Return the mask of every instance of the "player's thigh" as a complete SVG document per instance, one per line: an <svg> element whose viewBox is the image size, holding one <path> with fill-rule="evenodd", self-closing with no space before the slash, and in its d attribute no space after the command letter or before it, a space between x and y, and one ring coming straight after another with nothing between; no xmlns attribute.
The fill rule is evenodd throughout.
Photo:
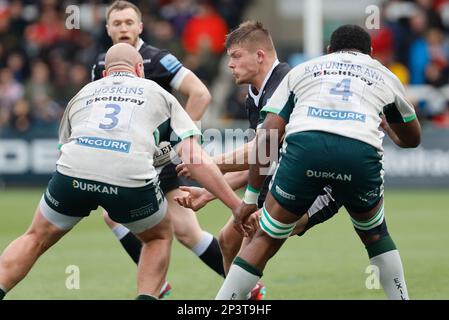
<svg viewBox="0 0 449 320"><path fill-rule="evenodd" d="M136 235L142 242L147 243L153 240L164 240L171 243L173 232L171 218L169 214L165 214L160 222L152 226L145 229L141 232L135 232ZM163 205L161 210L166 210Z"/></svg>
<svg viewBox="0 0 449 320"><path fill-rule="evenodd" d="M93 192L87 191L92 188L95 183L91 181L63 175L56 171L49 182L46 190L40 201L39 209L43 216L55 226L62 230L69 230L83 218L89 215L91 211L98 207L98 203Z"/></svg>
<svg viewBox="0 0 449 320"><path fill-rule="evenodd" d="M281 207L290 212L295 214L299 217L305 214L325 186L325 182L321 179L312 179L306 174L311 170L316 170L321 166L323 161L320 149L316 147L315 137L313 133L303 132L286 137L284 142L279 163L271 180L269 193Z"/></svg>
<svg viewBox="0 0 449 320"><path fill-rule="evenodd" d="M353 139L338 136L334 144L338 144L338 152L334 153L333 162L327 174L333 178L328 180L332 187L333 192L338 202L345 206L348 211L356 213L367 213L377 206L383 196L384 186L383 176L384 172L383 163L383 157L382 153L372 146L366 143Z"/></svg>
<svg viewBox="0 0 449 320"><path fill-rule="evenodd" d="M183 192L177 188L166 193L166 197L168 202L168 210L170 214L173 226L173 229L176 237L184 243L194 245L200 241L202 234L202 230L198 221L196 214L193 210L180 206L174 199L175 196L182 196Z"/></svg>
<svg viewBox="0 0 449 320"><path fill-rule="evenodd" d="M165 219L167 211L167 202L157 183L151 183L145 186L136 188L123 187L104 184L104 192L97 194L99 201L99 205L106 209L111 219L116 222L122 224L135 234L138 234L159 224Z"/></svg>

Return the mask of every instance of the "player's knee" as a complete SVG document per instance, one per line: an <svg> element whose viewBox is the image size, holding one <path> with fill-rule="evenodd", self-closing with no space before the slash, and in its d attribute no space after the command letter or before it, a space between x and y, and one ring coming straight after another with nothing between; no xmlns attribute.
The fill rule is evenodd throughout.
<svg viewBox="0 0 449 320"><path fill-rule="evenodd" d="M230 231L225 227L219 233L218 239L219 245L221 250L224 255L231 254L236 254L240 248L242 238L238 235L237 237L233 237Z"/></svg>
<svg viewBox="0 0 449 320"><path fill-rule="evenodd" d="M191 248L189 247L193 246L191 244L191 238L189 235L189 234L181 232L176 232L176 229L174 235L178 242L182 244L183 246Z"/></svg>
<svg viewBox="0 0 449 320"><path fill-rule="evenodd" d="M292 233L297 225L297 221L290 223L284 223L277 220L271 216L264 206L263 209L263 213L259 222L259 230L265 233L265 234L274 239L285 239L289 237ZM261 235L261 232L259 232L256 234Z"/></svg>
<svg viewBox="0 0 449 320"><path fill-rule="evenodd" d="M355 225L355 230L356 230L361 240L365 246L369 245L389 235L387 225L385 220L384 218L381 224L370 229L366 229L364 230L358 229Z"/></svg>

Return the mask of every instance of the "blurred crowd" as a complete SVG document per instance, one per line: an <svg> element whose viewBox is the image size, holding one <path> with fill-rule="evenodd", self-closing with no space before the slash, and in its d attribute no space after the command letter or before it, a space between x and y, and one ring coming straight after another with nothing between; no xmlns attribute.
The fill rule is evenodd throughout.
<svg viewBox="0 0 449 320"><path fill-rule="evenodd" d="M59 120L68 102L91 78L90 70L98 54L107 50L112 44L105 30L105 10L112 1L67 1L47 0L35 1L21 0L0 1L0 137L20 136L26 138L56 134ZM217 72L218 64L222 54L225 35L241 21L241 15L250 0L143 0L133 2L142 10L144 27L142 38L152 45L169 50L182 61L185 66L197 74L209 86ZM72 28L78 22L72 15L71 5L76 5L79 10L79 28Z"/></svg>
<svg viewBox="0 0 449 320"><path fill-rule="evenodd" d="M371 31L373 52L373 57L378 60L394 72L405 85L410 85L410 97L413 101L422 120L429 120L436 126L449 128L449 90L447 86L449 82L449 0L415 0L411 1L397 0L391 0L384 3L381 12L381 29ZM423 85L432 87L425 89L413 89Z"/></svg>
<svg viewBox="0 0 449 320"><path fill-rule="evenodd" d="M110 1L0 0L0 137L36 137L56 134L59 120L70 98L90 80L90 70L98 54L107 50L111 43L105 29L105 10ZM385 2L382 8L382 19L381 30L372 30L374 56L398 75L404 84L417 85L430 85L432 89L445 88L449 83L449 0L391 0ZM252 0L143 0L133 2L142 10L144 27L142 38L154 46L167 49L180 59L185 66L197 74L209 87L218 73L220 59L224 52L223 44L225 35L239 24L245 9ZM434 99L433 104L419 98L414 101L422 118L439 126L449 128L449 107L447 99ZM245 109L242 105L246 95L246 87L236 87L226 103L226 117L245 119ZM66 23L72 11L65 12L69 5L77 5L80 11L80 28L68 28Z"/></svg>

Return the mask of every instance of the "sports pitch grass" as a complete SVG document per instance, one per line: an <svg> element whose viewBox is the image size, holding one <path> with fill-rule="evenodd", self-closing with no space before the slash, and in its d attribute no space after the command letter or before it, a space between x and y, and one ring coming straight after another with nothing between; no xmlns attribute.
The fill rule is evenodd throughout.
<svg viewBox="0 0 449 320"><path fill-rule="evenodd" d="M385 299L382 289L367 289L365 285L369 274L365 272L369 264L366 252L358 238L345 211L341 210L333 219L312 229L304 236L290 238L265 269L263 280L267 287L267 299ZM40 259L27 277L7 295L6 299L133 299L136 295L136 268L102 220L101 213L97 211L77 225L74 229ZM449 212L448 208L449 190L386 190L385 212L390 232L399 249L403 261L409 293L412 299L449 299L449 231ZM213 299L222 283L222 279L201 262L193 253L174 241L168 279L174 289L168 299ZM0 251L4 249L8 243L24 232L29 225L43 189L9 189L0 191ZM231 213L216 200L197 214L204 229L216 235ZM80 289L66 289L66 281L72 275L66 272L68 266L78 266L80 273Z"/></svg>

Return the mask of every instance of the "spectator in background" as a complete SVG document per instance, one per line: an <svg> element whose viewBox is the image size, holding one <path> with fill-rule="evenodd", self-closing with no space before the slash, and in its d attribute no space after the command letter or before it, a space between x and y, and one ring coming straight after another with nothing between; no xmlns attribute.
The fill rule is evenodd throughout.
<svg viewBox="0 0 449 320"><path fill-rule="evenodd" d="M428 62L425 69L425 75L426 83L434 86L439 87L448 84L449 80L449 67L448 63L449 55L449 47L447 42L445 41L443 32L439 29L435 28L432 28L427 32L426 41L429 61Z"/></svg>
<svg viewBox="0 0 449 320"><path fill-rule="evenodd" d="M53 85L50 81L50 73L48 65L43 61L38 59L33 61L31 65L31 78L26 82L25 87L25 95L26 99L33 103L37 96L44 94L50 97L54 97L55 91Z"/></svg>
<svg viewBox="0 0 449 320"><path fill-rule="evenodd" d="M146 37L153 46L166 49L174 55L177 56L184 56L185 53L179 41L176 37L175 30L172 24L166 20L156 18L156 19L146 19L146 25L144 28L145 34L146 32Z"/></svg>
<svg viewBox="0 0 449 320"><path fill-rule="evenodd" d="M182 37L182 42L186 51L191 54L197 54L206 48L211 52L217 55L223 53L224 47L224 42L228 29L227 25L224 19L219 16L211 4L207 1L200 1L198 5L198 11L186 24Z"/></svg>
<svg viewBox="0 0 449 320"><path fill-rule="evenodd" d="M172 26L176 37L180 37L182 34L186 24L194 15L197 9L196 0L175 0L170 3L163 5L160 11L160 15L164 20L169 22Z"/></svg>
<svg viewBox="0 0 449 320"><path fill-rule="evenodd" d="M26 75L25 57L24 56L21 52L12 52L7 58L6 64L7 68L11 71L15 80L23 83L25 79Z"/></svg>
<svg viewBox="0 0 449 320"><path fill-rule="evenodd" d="M426 15L422 10L417 10L414 15L410 19L410 27L413 38L410 45L409 58L410 82L412 84L425 84L425 72L426 66L429 60L427 45L425 38L425 34L428 26Z"/></svg>
<svg viewBox="0 0 449 320"><path fill-rule="evenodd" d="M402 84L409 84L409 72L406 66L395 60L394 55L394 50L393 46L394 40L394 35L388 28L384 27L371 33L372 42L372 46L373 50L372 57L377 60L384 65L397 76L400 80Z"/></svg>
<svg viewBox="0 0 449 320"><path fill-rule="evenodd" d="M8 10L0 8L0 42L5 55L9 54L11 52L19 47L20 43L20 38L17 37L12 30L10 23L10 15Z"/></svg>
<svg viewBox="0 0 449 320"><path fill-rule="evenodd" d="M200 1L198 4L198 12L189 21L186 25L182 37L182 41L183 47L187 53L185 60L185 64L203 80L210 85L218 67L219 58L224 50L224 43L228 28L224 19L219 16L212 5L207 1Z"/></svg>
<svg viewBox="0 0 449 320"><path fill-rule="evenodd" d="M13 104L19 100L23 96L24 90L22 85L18 81L14 79L13 75L10 69L6 68L2 68L4 69L0 69L0 109L10 110Z"/></svg>
<svg viewBox="0 0 449 320"><path fill-rule="evenodd" d="M31 113L30 106L27 100L22 99L17 101L14 105L10 114L8 117L9 130L9 134L24 134L30 130L32 126L33 122Z"/></svg>

